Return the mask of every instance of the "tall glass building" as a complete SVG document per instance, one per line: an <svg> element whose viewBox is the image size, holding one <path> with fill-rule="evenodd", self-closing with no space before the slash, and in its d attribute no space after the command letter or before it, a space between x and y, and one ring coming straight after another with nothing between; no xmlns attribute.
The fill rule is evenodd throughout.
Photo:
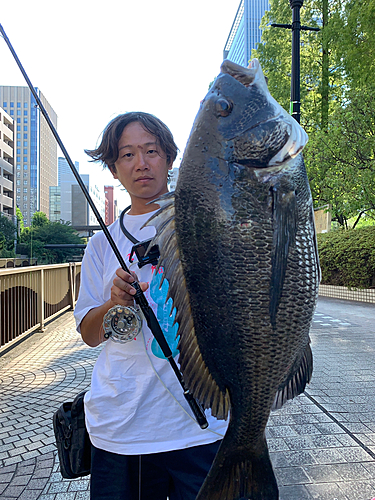
<svg viewBox="0 0 375 500"><path fill-rule="evenodd" d="M36 102L28 87L6 86L0 86L0 104L14 121L14 165L16 181L15 202L22 212L25 226L30 226L33 213L39 210L49 215L49 186L57 186L57 143L44 118L37 107ZM36 88L38 95L55 127L57 127L57 115L47 101L43 94Z"/></svg>
<svg viewBox="0 0 375 500"><path fill-rule="evenodd" d="M257 48L257 44L261 42L261 36L262 32L259 26L265 11L269 9L269 0L241 0L226 43L224 48L223 59L228 59L243 66L247 67L251 57L251 50Z"/></svg>

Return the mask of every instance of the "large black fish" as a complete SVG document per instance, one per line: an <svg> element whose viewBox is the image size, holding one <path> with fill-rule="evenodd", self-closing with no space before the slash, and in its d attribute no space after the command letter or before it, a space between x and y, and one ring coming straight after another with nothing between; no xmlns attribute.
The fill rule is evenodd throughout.
<svg viewBox="0 0 375 500"><path fill-rule="evenodd" d="M180 365L187 385L195 397L218 418L230 418L228 430L197 500L274 500L278 498L278 489L269 456L264 430L272 407L279 408L287 400L303 392L312 375L312 359L309 332L318 293L319 271L312 200L301 151L307 140L305 132L270 95L258 61L254 60L247 69L225 60L219 75L202 103L191 132L180 169L176 190L158 201L162 209L151 219L158 229L154 243L160 245L161 262L170 285L169 293L177 310L176 320L179 324Z"/></svg>

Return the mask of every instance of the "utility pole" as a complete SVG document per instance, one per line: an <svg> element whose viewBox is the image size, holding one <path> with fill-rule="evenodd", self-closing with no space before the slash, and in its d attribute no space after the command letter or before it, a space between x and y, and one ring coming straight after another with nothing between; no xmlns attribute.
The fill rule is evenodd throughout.
<svg viewBox="0 0 375 500"><path fill-rule="evenodd" d="M295 118L298 123L300 123L300 46L300 30L317 31L321 29L305 26L301 26L300 19L300 10L303 5L303 0L289 0L290 6L292 10L292 24L271 24L272 27L278 27L292 30L292 57L291 80L291 91L290 110L290 114Z"/></svg>

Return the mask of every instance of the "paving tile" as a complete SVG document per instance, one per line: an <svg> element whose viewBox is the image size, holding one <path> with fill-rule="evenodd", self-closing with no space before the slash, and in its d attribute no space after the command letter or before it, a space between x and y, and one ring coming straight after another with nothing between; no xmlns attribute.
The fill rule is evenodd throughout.
<svg viewBox="0 0 375 500"><path fill-rule="evenodd" d="M311 496L312 499L317 500L349 500L345 493L341 490L337 484L323 483L325 484L310 484L305 486ZM359 500L359 498L355 499Z"/></svg>
<svg viewBox="0 0 375 500"><path fill-rule="evenodd" d="M304 465L303 469L309 478L315 483L330 483L339 481L342 479L336 470L334 465Z"/></svg>
<svg viewBox="0 0 375 500"><path fill-rule="evenodd" d="M275 474L278 481L278 484L284 486L298 484L307 484L311 482L310 478L306 474L302 467L289 467L287 468L279 468L275 470Z"/></svg>
<svg viewBox="0 0 375 500"><path fill-rule="evenodd" d="M42 490L33 490L27 489L22 492L22 493L18 498L18 500L37 500L39 499L42 492Z"/></svg>
<svg viewBox="0 0 375 500"><path fill-rule="evenodd" d="M88 491L79 491L81 492L77 492L76 495L75 500L90 500L90 492ZM64 499L59 499L62 500L66 500Z"/></svg>
<svg viewBox="0 0 375 500"><path fill-rule="evenodd" d="M333 465L334 468L342 479L342 480L347 481L355 480L368 479L375 478L375 469L372 474L366 467L367 463L361 464L363 463L345 463L343 464L337 464Z"/></svg>
<svg viewBox="0 0 375 500"><path fill-rule="evenodd" d="M21 474L17 473L12 479L11 483L15 486L25 486L29 483L31 478L32 478L32 475L30 474L24 475L26 474Z"/></svg>
<svg viewBox="0 0 375 500"><path fill-rule="evenodd" d="M294 485L292 486L283 486L279 488L279 496L280 500L310 500L313 498L307 489L304 485Z"/></svg>
<svg viewBox="0 0 375 500"><path fill-rule="evenodd" d="M4 495L5 497L9 496L8 497L18 498L24 490L25 488L25 486L21 485L22 486L10 484L4 491Z"/></svg>
<svg viewBox="0 0 375 500"><path fill-rule="evenodd" d="M361 499L368 500L372 499L375 495L375 484L364 481L353 481L349 483L342 482L338 484L339 488L346 497L350 500L357 500Z"/></svg>

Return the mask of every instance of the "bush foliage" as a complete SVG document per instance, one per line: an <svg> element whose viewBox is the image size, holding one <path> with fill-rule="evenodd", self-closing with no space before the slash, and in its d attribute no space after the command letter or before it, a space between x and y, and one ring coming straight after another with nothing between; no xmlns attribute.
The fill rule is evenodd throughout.
<svg viewBox="0 0 375 500"><path fill-rule="evenodd" d="M321 269L322 269L322 284L345 286L349 288L375 288L375 226L368 226L361 228L335 231L323 234L318 234L318 245Z"/></svg>

